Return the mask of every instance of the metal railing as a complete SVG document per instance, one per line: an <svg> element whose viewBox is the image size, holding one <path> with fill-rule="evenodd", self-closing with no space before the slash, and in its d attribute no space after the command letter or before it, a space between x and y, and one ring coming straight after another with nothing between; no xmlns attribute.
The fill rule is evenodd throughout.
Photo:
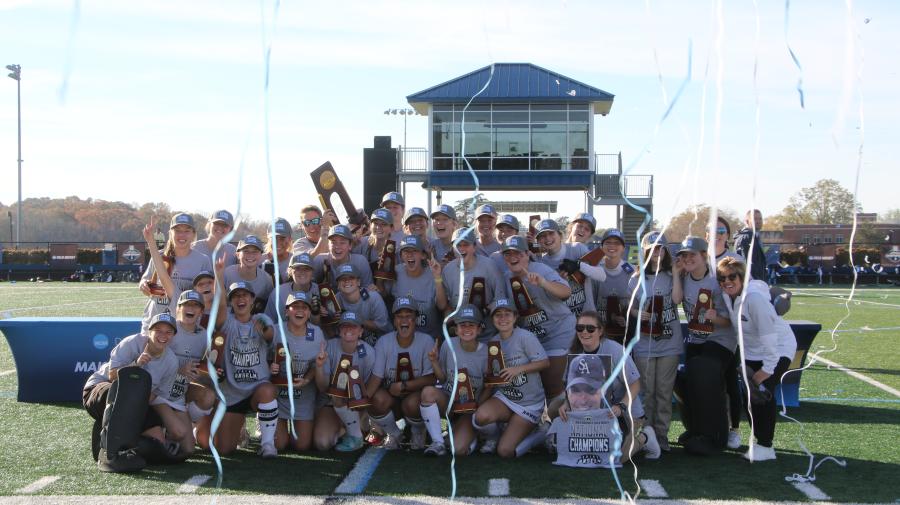
<svg viewBox="0 0 900 505"><path fill-rule="evenodd" d="M429 153L427 148L411 148L400 146L398 149L398 159L397 174L408 173L423 173L428 171L428 161Z"/></svg>

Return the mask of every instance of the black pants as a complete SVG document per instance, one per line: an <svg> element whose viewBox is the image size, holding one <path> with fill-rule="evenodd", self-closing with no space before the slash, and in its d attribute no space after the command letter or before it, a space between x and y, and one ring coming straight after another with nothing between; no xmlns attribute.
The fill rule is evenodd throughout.
<svg viewBox="0 0 900 505"><path fill-rule="evenodd" d="M791 363L790 359L786 357L781 357L777 363L773 374L767 379L763 383L766 389L772 393L771 399L763 405L752 405L751 409L753 420L753 434L757 440L757 444L767 447L771 447L773 442L777 413L777 406L776 402L775 389L781 381L781 378L788 369ZM762 361L753 361L747 360L744 364L755 372L762 368Z"/></svg>
<svg viewBox="0 0 900 505"><path fill-rule="evenodd" d="M728 396L728 400L730 424L730 428L737 429L740 423L741 412L745 410L742 406L742 399L741 390L738 379L738 367L740 363L740 357L738 353L735 353L731 364L726 367L725 374L725 378L726 392Z"/></svg>
<svg viewBox="0 0 900 505"><path fill-rule="evenodd" d="M100 436L103 418L109 392L112 383L103 381L83 390L83 406L87 412L94 420L92 428L92 455L96 462L100 448ZM142 428L142 432L157 426L163 426L162 420L154 409L148 408Z"/></svg>
<svg viewBox="0 0 900 505"><path fill-rule="evenodd" d="M685 399L686 407L682 414L686 429L693 436L701 435L706 437L718 448L724 447L727 440L728 423L726 411L725 384L726 369L733 363L733 352L719 344L712 342L706 342L702 344L689 344L686 348L686 368Z"/></svg>

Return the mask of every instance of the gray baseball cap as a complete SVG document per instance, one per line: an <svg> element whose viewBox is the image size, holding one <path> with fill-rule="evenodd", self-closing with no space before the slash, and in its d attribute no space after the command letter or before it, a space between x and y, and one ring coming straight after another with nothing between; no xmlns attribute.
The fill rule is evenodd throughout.
<svg viewBox="0 0 900 505"><path fill-rule="evenodd" d="M339 265L336 272L335 279L336 281L344 277L353 276L351 277L360 278L360 274L358 270L355 266L349 263L344 263L346 264Z"/></svg>
<svg viewBox="0 0 900 505"><path fill-rule="evenodd" d="M510 299L506 298L498 298L494 300L494 305L490 313L492 317L498 310L504 309L512 311L514 313L518 313L517 309L514 303Z"/></svg>
<svg viewBox="0 0 900 505"><path fill-rule="evenodd" d="M282 218L278 218L275 222L275 232L276 236L282 236L290 238L292 237L292 227L290 223L286 219Z"/></svg>
<svg viewBox="0 0 900 505"><path fill-rule="evenodd" d="M648 249L654 246L654 245L664 247L668 245L666 237L661 233L657 231L651 231L643 236L641 243L642 249Z"/></svg>
<svg viewBox="0 0 900 505"><path fill-rule="evenodd" d="M618 239L624 246L625 242L625 238L623 233L619 230L614 228L610 228L605 231L602 236L600 241L601 245L607 240L613 238Z"/></svg>
<svg viewBox="0 0 900 505"><path fill-rule="evenodd" d="M337 224L339 225L332 226L329 232L328 237L330 239L336 236L344 237L348 240L352 241L353 237L349 227L343 224Z"/></svg>
<svg viewBox="0 0 900 505"><path fill-rule="evenodd" d="M414 249L420 251L424 251L424 246L419 236L411 235L407 235L402 238L398 250L402 252L403 250L408 249Z"/></svg>
<svg viewBox="0 0 900 505"><path fill-rule="evenodd" d="M179 225L186 225L190 226L193 230L197 230L196 229L195 223L193 218L190 214L179 212L174 215L171 219L170 224L170 229L171 229Z"/></svg>
<svg viewBox="0 0 900 505"><path fill-rule="evenodd" d="M397 297L394 302L392 308L391 313L394 314L401 310L411 310L414 312L418 312L418 308L416 304L410 298L406 297Z"/></svg>
<svg viewBox="0 0 900 505"><path fill-rule="evenodd" d="M516 235L509 237L505 240L501 249L502 253L510 250L514 250L522 252L528 252L528 246L527 241L523 237Z"/></svg>
<svg viewBox="0 0 900 505"><path fill-rule="evenodd" d="M167 324L172 327L176 334L177 332L177 323L175 318L171 314L167 312L163 312L152 317L148 326L149 329L152 329L159 324Z"/></svg>
<svg viewBox="0 0 900 505"><path fill-rule="evenodd" d="M216 279L213 273L207 270L202 270L193 278L192 282L192 286L196 286L203 278Z"/></svg>
<svg viewBox="0 0 900 505"><path fill-rule="evenodd" d="M467 228L459 228L454 231L452 240L455 241L458 239L469 243L474 244L477 242L476 236L474 230Z"/></svg>
<svg viewBox="0 0 900 505"><path fill-rule="evenodd" d="M465 322L470 322L480 324L482 319L480 310L472 304L462 306L454 317L454 322L458 324Z"/></svg>
<svg viewBox="0 0 900 505"><path fill-rule="evenodd" d="M536 231L536 237L540 236L543 233L552 231L559 233L559 224L555 220L549 219L544 219L539 222L535 227Z"/></svg>
<svg viewBox="0 0 900 505"><path fill-rule="evenodd" d="M244 239L240 241L236 249L237 251L241 251L249 247L254 247L261 252L265 251L264 250L264 244L257 236L253 235L247 235Z"/></svg>
<svg viewBox="0 0 900 505"><path fill-rule="evenodd" d="M574 357L568 365L567 376L567 388L579 384L584 384L595 389L600 389L606 379L606 371L600 355L592 354L581 354Z"/></svg>
<svg viewBox="0 0 900 505"><path fill-rule="evenodd" d="M177 303L178 306L191 302L199 304L202 307L206 307L202 296L199 292L192 290L187 290L182 292L179 296Z"/></svg>
<svg viewBox="0 0 900 505"><path fill-rule="evenodd" d="M708 242L702 238L695 236L687 236L682 242L678 254L685 252L695 252L700 253L708 251Z"/></svg>
<svg viewBox="0 0 900 505"><path fill-rule="evenodd" d="M249 292L251 295L255 297L255 293L249 283L243 281L239 281L231 284L228 289L227 297L230 301L231 298L236 292L241 290Z"/></svg>
<svg viewBox="0 0 900 505"><path fill-rule="evenodd" d="M349 311L343 311L341 315L339 322L339 326L349 325L353 325L361 327L363 324L362 320L355 312Z"/></svg>
<svg viewBox="0 0 900 505"><path fill-rule="evenodd" d="M518 219L514 216L510 214L502 214L495 225L495 229L503 225L508 226L514 228L518 233L520 226Z"/></svg>
<svg viewBox="0 0 900 505"><path fill-rule="evenodd" d="M418 207L410 207L406 212L403 219L403 223L406 224L408 220L414 217L421 217L428 221L429 217L427 213L422 208Z"/></svg>
<svg viewBox="0 0 900 505"><path fill-rule="evenodd" d="M297 302L303 302L308 306L312 305L310 301L309 296L306 292L301 291L297 291L289 294L287 298L285 303L285 307L288 307Z"/></svg>
<svg viewBox="0 0 900 505"><path fill-rule="evenodd" d="M436 215L444 215L453 220L454 221L458 221L456 210L452 207L445 204L441 204L436 211L431 212L431 216L432 220Z"/></svg>
<svg viewBox="0 0 900 505"><path fill-rule="evenodd" d="M308 253L301 253L292 256L288 266L291 268L295 268L301 266L312 268L312 259Z"/></svg>
<svg viewBox="0 0 900 505"><path fill-rule="evenodd" d="M393 224L393 217L389 210L384 208L378 208L373 211L371 217L371 221L381 221L387 224Z"/></svg>
<svg viewBox="0 0 900 505"><path fill-rule="evenodd" d="M496 217L497 213L493 205L489 204L483 204L476 209L476 219L481 218L479 217L485 216Z"/></svg>
<svg viewBox="0 0 900 505"><path fill-rule="evenodd" d="M405 201L402 195L398 192L387 192L383 197L381 203L382 207L385 203L392 202L396 203L402 206L405 206Z"/></svg>
<svg viewBox="0 0 900 505"><path fill-rule="evenodd" d="M230 227L234 227L234 217L229 211L225 210L216 210L210 217L210 222L221 222L226 224Z"/></svg>
<svg viewBox="0 0 900 505"><path fill-rule="evenodd" d="M596 230L596 219L591 214L587 213L579 213L573 218L572 222L580 222L578 221L584 222L590 225L592 235Z"/></svg>

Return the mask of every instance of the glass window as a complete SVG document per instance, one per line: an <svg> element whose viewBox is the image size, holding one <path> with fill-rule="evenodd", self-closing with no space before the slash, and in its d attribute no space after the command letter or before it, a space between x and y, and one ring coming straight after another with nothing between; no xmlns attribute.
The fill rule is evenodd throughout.
<svg viewBox="0 0 900 505"><path fill-rule="evenodd" d="M531 104L531 110L533 111L556 110L560 110L565 111L567 108L566 104Z"/></svg>
<svg viewBox="0 0 900 505"><path fill-rule="evenodd" d="M586 111L570 111L569 113L568 120L571 122L582 122L586 124L589 120L589 113Z"/></svg>
<svg viewBox="0 0 900 505"><path fill-rule="evenodd" d="M532 125L532 156L545 156L558 157L563 156L566 152L566 124L556 124L536 123Z"/></svg>
<svg viewBox="0 0 900 505"><path fill-rule="evenodd" d="M478 132L480 133L468 133L465 137L465 156L482 156L489 157L491 154L491 136L489 132L485 133Z"/></svg>
<svg viewBox="0 0 900 505"><path fill-rule="evenodd" d="M529 158L522 156L523 157L510 158L497 157L493 159L493 170L529 170Z"/></svg>
<svg viewBox="0 0 900 505"><path fill-rule="evenodd" d="M494 111L493 116L493 123L528 123L529 119L527 111Z"/></svg>
<svg viewBox="0 0 900 505"><path fill-rule="evenodd" d="M451 170L453 165L453 158L433 158L433 170Z"/></svg>
<svg viewBox="0 0 900 505"><path fill-rule="evenodd" d="M436 112L437 111L452 111L453 109L453 105L451 104L433 104L432 106L432 110Z"/></svg>
<svg viewBox="0 0 900 505"><path fill-rule="evenodd" d="M453 120L453 115L452 111L437 111L432 114L434 124L445 123L451 123Z"/></svg>
<svg viewBox="0 0 900 505"><path fill-rule="evenodd" d="M841 235L836 235L835 238L835 243L842 244L844 240L844 237Z"/></svg>
<svg viewBox="0 0 900 505"><path fill-rule="evenodd" d="M474 111L470 109L465 112L465 123L489 123L491 119L490 112L482 111ZM455 122L461 122L463 115L461 111L457 111L455 117Z"/></svg>
<svg viewBox="0 0 900 505"><path fill-rule="evenodd" d="M587 104L569 104L568 109L571 111L579 110L584 111L588 111L589 109L589 105Z"/></svg>
<svg viewBox="0 0 900 505"><path fill-rule="evenodd" d="M493 109L496 113L496 111L529 111L529 104L493 104Z"/></svg>
<svg viewBox="0 0 900 505"><path fill-rule="evenodd" d="M527 156L529 153L529 130L526 123L518 125L502 125L494 127L494 145L493 156Z"/></svg>
<svg viewBox="0 0 900 505"><path fill-rule="evenodd" d="M473 170L490 170L491 159L487 157L468 157L468 155L465 159L471 166ZM465 162L462 158L457 158L458 164L461 170L467 170L468 168Z"/></svg>
<svg viewBox="0 0 900 505"><path fill-rule="evenodd" d="M533 111L531 114L531 120L534 122L566 122L566 111Z"/></svg>
<svg viewBox="0 0 900 505"><path fill-rule="evenodd" d="M458 133L454 136L450 128L452 124L442 124L433 126L433 156L451 156L455 153L459 153L460 137Z"/></svg>
<svg viewBox="0 0 900 505"><path fill-rule="evenodd" d="M454 110L461 113L464 109L468 112L477 111L491 111L491 104L470 104L467 109L465 104L456 104Z"/></svg>

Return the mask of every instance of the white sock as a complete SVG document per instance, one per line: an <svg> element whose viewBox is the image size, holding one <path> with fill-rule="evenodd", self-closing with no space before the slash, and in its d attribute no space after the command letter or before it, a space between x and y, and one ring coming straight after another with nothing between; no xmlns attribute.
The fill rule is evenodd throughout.
<svg viewBox="0 0 900 505"><path fill-rule="evenodd" d="M200 409L195 402L191 402L187 404L187 409L192 423L196 423L202 418L209 415L212 411L212 408L208 409Z"/></svg>
<svg viewBox="0 0 900 505"><path fill-rule="evenodd" d="M261 444L273 444L274 442L276 428L278 415L277 400L273 400L265 403L259 403L257 409L257 419L259 424L260 434L260 440Z"/></svg>
<svg viewBox="0 0 900 505"><path fill-rule="evenodd" d="M372 416L372 420L376 422L378 426L382 428L387 435L396 438L401 436L401 431L397 425L394 414L392 411L380 418Z"/></svg>
<svg viewBox="0 0 900 505"><path fill-rule="evenodd" d="M481 434L483 438L488 439L497 439L499 435L499 429L496 423L490 423L484 426L479 425L476 421L474 414L472 417L472 424L475 429Z"/></svg>
<svg viewBox="0 0 900 505"><path fill-rule="evenodd" d="M405 421L410 425L410 429L416 433L422 433L426 428L425 424L422 419L415 419L404 417Z"/></svg>
<svg viewBox="0 0 900 505"><path fill-rule="evenodd" d="M441 429L440 413L437 404L426 405L420 405L420 412L426 428L433 443L443 440Z"/></svg>
<svg viewBox="0 0 900 505"><path fill-rule="evenodd" d="M477 445L477 441L478 443L477 437L473 439L469 445L469 446L468 454L472 454L475 452Z"/></svg>
<svg viewBox="0 0 900 505"><path fill-rule="evenodd" d="M344 425L347 433L350 436L361 438L362 436L359 420L359 413L355 411L351 410L348 407L344 406L342 407L335 407L334 410Z"/></svg>

